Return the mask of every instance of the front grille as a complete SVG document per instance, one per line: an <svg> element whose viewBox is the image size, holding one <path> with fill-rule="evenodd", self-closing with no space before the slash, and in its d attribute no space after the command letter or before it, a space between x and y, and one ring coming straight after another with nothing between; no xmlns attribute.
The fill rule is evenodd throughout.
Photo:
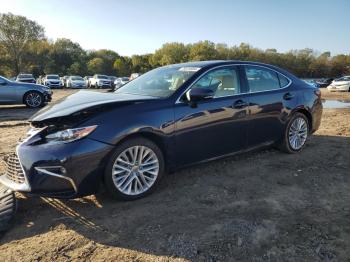
<svg viewBox="0 0 350 262"><path fill-rule="evenodd" d="M16 183L21 184L25 183L25 178L21 165L17 156L15 153L14 153L7 155L4 157L4 161L6 166L5 175L8 179Z"/></svg>

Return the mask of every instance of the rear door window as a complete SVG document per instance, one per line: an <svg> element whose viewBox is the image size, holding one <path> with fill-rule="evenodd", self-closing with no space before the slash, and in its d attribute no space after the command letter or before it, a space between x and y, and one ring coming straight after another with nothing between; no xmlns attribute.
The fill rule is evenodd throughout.
<svg viewBox="0 0 350 262"><path fill-rule="evenodd" d="M258 66L245 66L245 71L250 92L252 93L257 92L268 91L273 90L277 90L288 85L289 84L289 80L287 78L276 72L267 68L262 67Z"/></svg>

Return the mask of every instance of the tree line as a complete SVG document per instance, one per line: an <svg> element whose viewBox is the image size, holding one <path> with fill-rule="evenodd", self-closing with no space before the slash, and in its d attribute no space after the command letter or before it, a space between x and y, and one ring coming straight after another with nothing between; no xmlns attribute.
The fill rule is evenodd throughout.
<svg viewBox="0 0 350 262"><path fill-rule="evenodd" d="M221 43L214 43L207 40L189 44L185 44L176 42L166 43L152 54L122 56L112 50L103 49L99 50L84 50L79 44L64 38L53 41L46 38L44 27L25 17L8 13L0 15L0 75L11 77L21 72L34 74L36 76L47 74L72 75L92 75L96 73L120 76L127 76L134 72L143 73L159 66L190 61L211 60L234 60L257 61L272 64L283 68L302 78L336 77L346 74L350 74L350 54L341 54L332 56L330 52L318 53L309 48L281 53L272 48L264 50L253 47L245 42L237 46L231 46Z"/></svg>

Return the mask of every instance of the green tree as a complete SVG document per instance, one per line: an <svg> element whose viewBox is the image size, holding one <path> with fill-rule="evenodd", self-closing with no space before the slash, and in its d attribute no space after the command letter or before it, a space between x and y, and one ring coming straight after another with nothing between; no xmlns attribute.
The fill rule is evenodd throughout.
<svg viewBox="0 0 350 262"><path fill-rule="evenodd" d="M94 58L87 62L87 67L89 74L93 75L94 74L103 74L103 68L104 62L102 58Z"/></svg>
<svg viewBox="0 0 350 262"><path fill-rule="evenodd" d="M131 73L131 68L132 66L131 59L127 57L121 57L116 59L113 66L116 71L118 76L129 76Z"/></svg>
<svg viewBox="0 0 350 262"><path fill-rule="evenodd" d="M13 63L13 70L16 75L21 71L22 61L22 57L29 43L40 40L44 39L44 28L38 24L34 21L30 20L23 16L19 16L9 13L5 14L0 14L0 41L3 46L9 54Z"/></svg>
<svg viewBox="0 0 350 262"><path fill-rule="evenodd" d="M79 68L84 68L83 64L86 63L86 53L81 47L78 43L75 43L68 39L62 38L57 40L53 45L51 49L49 55L49 59L53 60L53 64L46 69L47 73L55 73L64 75L69 73L69 71L73 63L79 63Z"/></svg>
<svg viewBox="0 0 350 262"><path fill-rule="evenodd" d="M117 52L110 50L106 49L103 49L99 50L90 52L88 56L90 60L94 58L99 58L102 60L101 71L102 72L105 74L109 75L113 75L116 73L114 68L113 66L116 59L120 57Z"/></svg>
<svg viewBox="0 0 350 262"><path fill-rule="evenodd" d="M174 43L167 43L163 45L160 49L156 50L154 54L150 57L150 63L152 67L154 67L172 64L188 61L189 53L189 48L182 43L172 42Z"/></svg>
<svg viewBox="0 0 350 262"><path fill-rule="evenodd" d="M194 61L213 60L217 59L218 57L218 52L215 48L215 44L214 43L207 40L205 41L201 41L194 44L190 46L189 60Z"/></svg>

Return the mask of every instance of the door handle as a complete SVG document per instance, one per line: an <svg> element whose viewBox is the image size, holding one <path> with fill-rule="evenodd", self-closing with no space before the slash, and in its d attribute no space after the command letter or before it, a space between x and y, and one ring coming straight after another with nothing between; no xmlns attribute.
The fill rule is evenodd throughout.
<svg viewBox="0 0 350 262"><path fill-rule="evenodd" d="M248 106L249 104L246 102L242 100L239 100L237 101L233 104L234 109L235 108L240 109Z"/></svg>
<svg viewBox="0 0 350 262"><path fill-rule="evenodd" d="M285 100L289 100L293 99L295 95L292 94L288 92L289 93L284 94L283 99Z"/></svg>

